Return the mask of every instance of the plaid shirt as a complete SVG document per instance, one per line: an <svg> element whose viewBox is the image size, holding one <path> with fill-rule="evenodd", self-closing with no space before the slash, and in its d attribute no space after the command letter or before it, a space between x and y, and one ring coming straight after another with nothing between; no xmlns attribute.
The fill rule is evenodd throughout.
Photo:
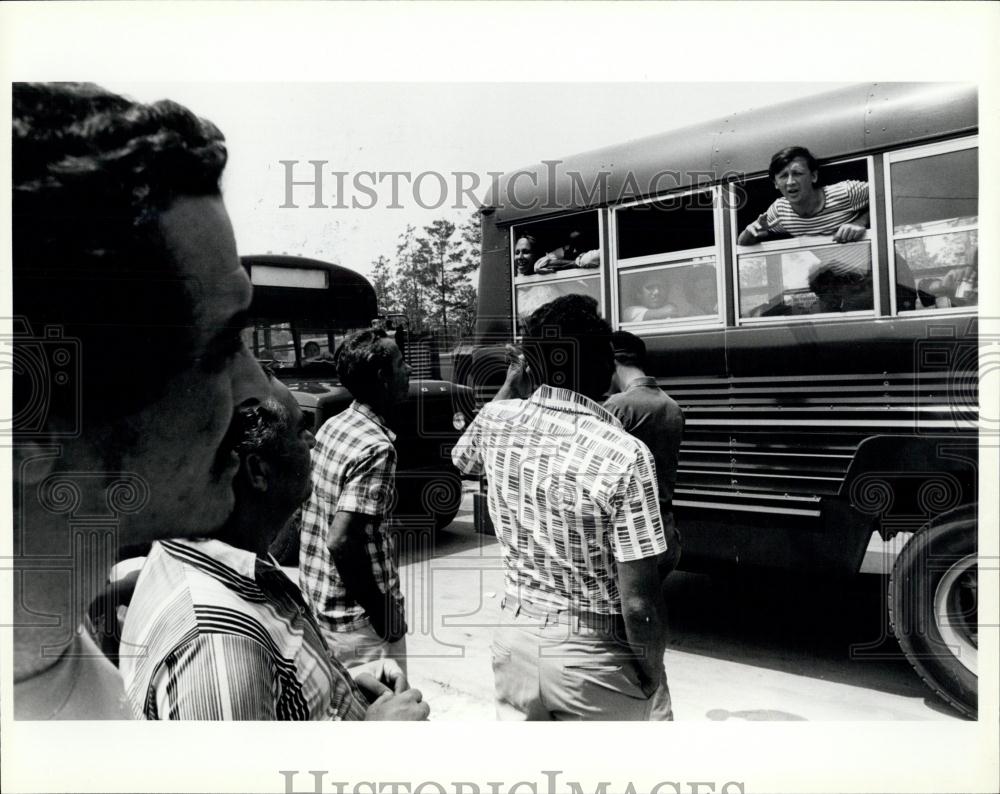
<svg viewBox="0 0 1000 794"><path fill-rule="evenodd" d="M517 600L533 602L549 609L614 614L621 612L616 563L654 556L666 550L652 457L647 447L622 429L620 422L599 404L570 390L542 386L527 400L494 401L485 406L452 451L454 464L465 473L485 473L488 480L488 504L504 558L506 594Z"/></svg>
<svg viewBox="0 0 1000 794"><path fill-rule="evenodd" d="M353 630L369 622L366 612L347 591L328 548L328 532L337 511L360 513L382 519L367 531L366 547L375 581L382 593L389 594L401 604L403 600L395 558L395 543L388 526L388 515L394 496L396 453L393 443L395 435L368 406L355 401L349 408L325 422L318 433L312 454L314 489L302 512L300 558L300 581L303 591L324 627L331 631Z"/></svg>
<svg viewBox="0 0 1000 794"><path fill-rule="evenodd" d="M264 720L364 720L367 702L352 678L330 652L298 589L275 563L217 540L175 540L155 543L143 567L126 618L120 650L120 666L129 702L137 719Z"/></svg>

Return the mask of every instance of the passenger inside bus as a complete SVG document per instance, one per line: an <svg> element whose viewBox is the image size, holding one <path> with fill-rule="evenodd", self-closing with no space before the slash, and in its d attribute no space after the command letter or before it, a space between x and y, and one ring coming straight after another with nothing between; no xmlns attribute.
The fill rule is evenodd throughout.
<svg viewBox="0 0 1000 794"><path fill-rule="evenodd" d="M739 245L753 245L768 239L778 232L795 236L833 236L834 242L847 243L861 239L869 225L868 201L868 184L859 180L847 180L823 187L819 187L819 165L806 147L792 146L781 150L772 157L768 171L769 178L781 195L768 209L742 231L738 239Z"/></svg>
<svg viewBox="0 0 1000 794"><path fill-rule="evenodd" d="M303 356L304 360L314 359L320 356L321 352L321 349L318 343L314 341L305 342L303 349Z"/></svg>
<svg viewBox="0 0 1000 794"><path fill-rule="evenodd" d="M871 310L873 306L873 287L870 266L864 268L856 261L833 259L817 265L810 273L808 282L810 290L816 295L818 301L810 308L810 313L827 313Z"/></svg>
<svg viewBox="0 0 1000 794"><path fill-rule="evenodd" d="M515 275L533 275L535 272L535 262L541 257L541 249L535 237L531 235L523 235L516 240L514 251L514 255Z"/></svg>
<svg viewBox="0 0 1000 794"><path fill-rule="evenodd" d="M718 310L717 275L714 265L697 265L692 268L690 275L683 283L685 296L690 307L689 316L717 314Z"/></svg>
<svg viewBox="0 0 1000 794"><path fill-rule="evenodd" d="M574 268L592 269L600 266L600 251L597 247L586 251L587 246L581 233L577 230L569 231L565 242L559 247L549 252L543 257L534 263L534 274L547 274L567 269Z"/></svg>
<svg viewBox="0 0 1000 794"><path fill-rule="evenodd" d="M622 318L623 322L639 322L672 318L694 314L697 312L681 295L681 291L669 276L662 271L650 271L633 280L634 288L632 302L623 309Z"/></svg>

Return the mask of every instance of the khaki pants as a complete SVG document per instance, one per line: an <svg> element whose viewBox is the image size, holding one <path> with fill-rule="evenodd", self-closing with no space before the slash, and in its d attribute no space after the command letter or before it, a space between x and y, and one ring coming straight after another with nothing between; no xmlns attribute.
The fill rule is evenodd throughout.
<svg viewBox="0 0 1000 794"><path fill-rule="evenodd" d="M324 636L335 657L348 669L373 661L385 658L392 658L397 662L405 674L407 674L406 651L406 637L390 644L377 634L370 623L366 622L356 629L350 630L330 631L324 627Z"/></svg>
<svg viewBox="0 0 1000 794"><path fill-rule="evenodd" d="M531 616L505 605L492 645L497 717L501 720L623 720L638 721L673 720L667 680L648 698L640 687L635 663L629 650L614 630L586 627L565 618Z"/></svg>

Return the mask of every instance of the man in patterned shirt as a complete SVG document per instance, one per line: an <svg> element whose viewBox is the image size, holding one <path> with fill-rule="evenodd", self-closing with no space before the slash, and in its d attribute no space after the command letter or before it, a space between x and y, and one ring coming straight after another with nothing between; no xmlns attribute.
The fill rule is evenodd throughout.
<svg viewBox="0 0 1000 794"><path fill-rule="evenodd" d="M622 429L620 422L597 402L608 388L613 367L610 328L598 314L595 300L586 296L567 295L541 307L526 322L524 359L513 362L498 398L484 407L454 449L453 460L460 470L487 476L489 512L496 528L505 570L505 595L501 619L492 647L498 718L520 720L660 720L673 718L664 665L665 628L661 610L657 564L667 547L659 507L653 460L647 447ZM526 399L505 399L524 392L531 373L541 385Z"/></svg>
<svg viewBox="0 0 1000 794"><path fill-rule="evenodd" d="M288 388L272 379L272 396L260 404L240 409L237 433L240 468L234 481L236 510L219 535L209 539L180 539L155 543L144 565L126 619L120 653L122 674L134 716L149 719L280 719L301 720L424 719L429 711L418 690L409 689L402 671L390 661L352 675L334 659L298 589L266 552L270 541L312 489L310 451L315 439Z"/></svg>
<svg viewBox="0 0 1000 794"><path fill-rule="evenodd" d="M408 394L410 367L383 328L371 328L346 338L337 353L337 375L356 400L344 411L328 420L318 432L313 458L316 488L303 509L300 552L300 578L303 591L315 610L325 637L339 660L349 667L384 657L395 658L405 671L406 625L393 539L386 522L393 498L396 460L395 437L384 419Z"/></svg>

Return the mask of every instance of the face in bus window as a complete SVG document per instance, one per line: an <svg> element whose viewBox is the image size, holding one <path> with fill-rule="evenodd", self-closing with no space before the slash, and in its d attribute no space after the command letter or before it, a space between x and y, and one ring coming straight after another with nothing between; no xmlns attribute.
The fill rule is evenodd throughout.
<svg viewBox="0 0 1000 794"><path fill-rule="evenodd" d="M660 276L654 276L644 281L641 285L638 297L640 302L645 308L652 309L662 308L668 302L668 292L665 284Z"/></svg>
<svg viewBox="0 0 1000 794"><path fill-rule="evenodd" d="M816 191L815 186L818 180L818 173L810 170L804 158L796 157L785 166L775 175L774 182L775 186L786 200L795 207L803 204L810 205Z"/></svg>
<svg viewBox="0 0 1000 794"><path fill-rule="evenodd" d="M686 296L695 314L711 314L717 312L717 293L716 274L714 270L707 267L697 268L686 283Z"/></svg>
<svg viewBox="0 0 1000 794"><path fill-rule="evenodd" d="M534 264L540 255L537 244L533 238L525 237L521 237L516 242L514 250L514 261L516 273L523 275L531 275L534 271Z"/></svg>
<svg viewBox="0 0 1000 794"><path fill-rule="evenodd" d="M317 358L321 353L321 349L318 343L314 341L308 341L303 348L303 358Z"/></svg>

